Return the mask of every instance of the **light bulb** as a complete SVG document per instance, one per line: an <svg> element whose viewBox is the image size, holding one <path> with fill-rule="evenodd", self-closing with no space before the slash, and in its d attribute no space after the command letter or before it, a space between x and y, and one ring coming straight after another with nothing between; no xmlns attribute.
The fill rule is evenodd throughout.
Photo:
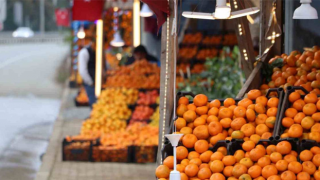
<svg viewBox="0 0 320 180"><path fill-rule="evenodd" d="M268 28L267 32L265 36L266 39L268 40L272 40L272 44L273 43L275 42L275 38L280 37L282 33L281 27L280 26L277 22L276 11L276 4L274 4L274 8L273 6L272 12L270 16Z"/></svg>
<svg viewBox="0 0 320 180"><path fill-rule="evenodd" d="M86 35L84 30L83 26L81 26L77 34L77 37L80 39L84 39Z"/></svg>
<svg viewBox="0 0 320 180"><path fill-rule="evenodd" d="M214 17L217 19L227 19L229 18L231 14L231 10L230 6L227 5L226 0L217 0L217 4L215 10Z"/></svg>

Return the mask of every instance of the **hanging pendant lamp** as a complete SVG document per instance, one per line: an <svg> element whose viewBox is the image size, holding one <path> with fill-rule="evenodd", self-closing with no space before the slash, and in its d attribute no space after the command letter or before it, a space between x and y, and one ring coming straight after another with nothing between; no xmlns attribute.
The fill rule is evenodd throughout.
<svg viewBox="0 0 320 180"><path fill-rule="evenodd" d="M280 37L282 33L281 27L280 26L277 22L276 11L276 1L274 1L271 15L270 16L268 27L268 29L265 37L267 40L271 40L273 45L274 42L275 44L275 38Z"/></svg>
<svg viewBox="0 0 320 180"><path fill-rule="evenodd" d="M140 12L140 16L143 17L150 17L154 14L153 13L149 7L146 3L144 3Z"/></svg>
<svg viewBox="0 0 320 180"><path fill-rule="evenodd" d="M121 47L125 45L125 44L122 38L121 37L120 33L121 32L117 31L116 32L114 35L113 39L110 43L112 46L117 47Z"/></svg>
<svg viewBox="0 0 320 180"><path fill-rule="evenodd" d="M249 15L254 14L260 11L259 8L255 7L245 9L231 12L231 7L227 5L227 4L226 0L217 0L215 11L216 12L211 13L193 12L183 12L182 15L183 16L187 18L204 19L212 20L219 19L232 19L241 17Z"/></svg>
<svg viewBox="0 0 320 180"><path fill-rule="evenodd" d="M293 19L318 19L318 15L317 10L313 7L311 5L312 0L300 0L301 6L297 8L294 12Z"/></svg>
<svg viewBox="0 0 320 180"><path fill-rule="evenodd" d="M84 28L85 27L81 26L77 34L77 37L80 39L84 39L86 35L84 29Z"/></svg>

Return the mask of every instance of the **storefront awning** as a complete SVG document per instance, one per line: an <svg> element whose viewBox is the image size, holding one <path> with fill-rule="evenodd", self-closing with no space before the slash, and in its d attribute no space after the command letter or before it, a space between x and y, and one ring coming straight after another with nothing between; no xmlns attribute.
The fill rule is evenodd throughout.
<svg viewBox="0 0 320 180"><path fill-rule="evenodd" d="M98 19L101 19L105 0L74 0L73 3L72 12L73 10L72 18L73 20L84 21L94 21Z"/></svg>

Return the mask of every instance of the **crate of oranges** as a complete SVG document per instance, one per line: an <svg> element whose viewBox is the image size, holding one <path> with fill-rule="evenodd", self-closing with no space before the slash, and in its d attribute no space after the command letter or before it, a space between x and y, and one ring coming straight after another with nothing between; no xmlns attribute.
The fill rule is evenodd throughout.
<svg viewBox="0 0 320 180"><path fill-rule="evenodd" d="M279 126L279 133L275 136L282 138L287 138L287 137L313 140L319 143L320 141L320 101L317 94L313 92L309 92L299 85L295 87L288 87L284 99L283 104L283 108L280 114L280 121L278 121L276 126Z"/></svg>
<svg viewBox="0 0 320 180"><path fill-rule="evenodd" d="M204 147L201 149L195 149L195 151L187 151L184 146L179 146L177 149L177 170L180 171L181 176L181 180L196 179L225 180L236 180L240 179L247 180L294 180L296 179L301 180L320 179L320 172L319 168L320 164L320 149L318 144L314 144L307 140L304 140L310 144L308 144L301 142L296 139L292 138L277 140L272 137L267 140L261 140L256 144L249 140L243 142L237 141L225 141L214 146L214 151L210 150L209 146ZM162 180L168 179L170 171L173 167L173 156L169 156L164 159L163 164L157 167L155 173L158 178Z"/></svg>

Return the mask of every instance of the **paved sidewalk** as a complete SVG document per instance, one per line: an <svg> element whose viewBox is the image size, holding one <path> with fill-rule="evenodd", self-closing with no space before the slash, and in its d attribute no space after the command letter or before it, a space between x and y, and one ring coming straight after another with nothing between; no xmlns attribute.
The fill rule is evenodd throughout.
<svg viewBox="0 0 320 180"><path fill-rule="evenodd" d="M43 159L42 165L37 175L36 180L122 180L126 179L135 180L151 180L156 179L154 173L156 168L155 164L141 164L119 163L107 163L75 162L62 162L62 139L67 135L75 135L79 133L82 121L89 116L90 110L89 108L80 108L74 107L74 103L73 99L76 94L75 90L66 89L63 94L63 98L59 116L55 123L53 131L47 151Z"/></svg>

